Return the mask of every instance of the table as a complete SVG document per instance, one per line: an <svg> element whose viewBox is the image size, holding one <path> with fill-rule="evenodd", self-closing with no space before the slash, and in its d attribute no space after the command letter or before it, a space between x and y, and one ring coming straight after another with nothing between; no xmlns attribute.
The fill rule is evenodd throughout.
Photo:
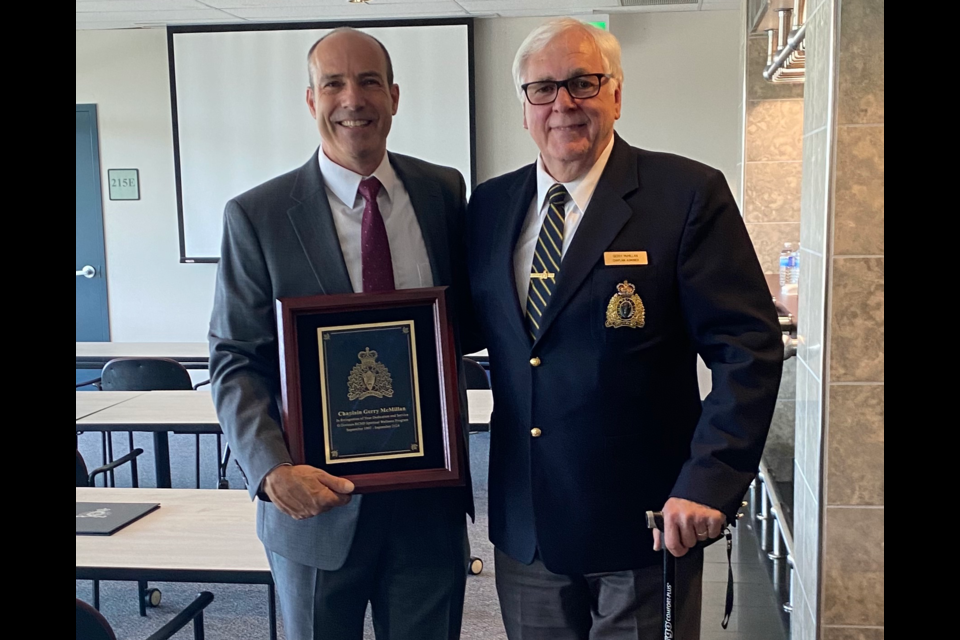
<svg viewBox="0 0 960 640"><path fill-rule="evenodd" d="M77 414L77 431L174 431L178 433L211 434L221 433L210 392L202 389L194 391L126 391L76 392ZM469 423L488 424L493 404L492 392L488 390L468 390ZM92 412L87 407L96 407ZM98 403L103 396L109 396Z"/></svg>
<svg viewBox="0 0 960 640"><path fill-rule="evenodd" d="M153 433L158 487L167 488L171 487L168 432L196 434L220 434L221 430L210 392L205 389L193 391L131 391L99 392L77 391L77 431L141 431ZM469 420L471 424L489 424L493 403L492 392L488 390L468 390ZM92 403L86 396L98 396L110 394L110 404L94 412L85 414L81 418L81 404Z"/></svg>
<svg viewBox="0 0 960 640"><path fill-rule="evenodd" d="M110 359L122 357L164 357L173 359L181 363L188 369L207 369L209 360L209 347L207 342L76 342L76 369L101 369ZM464 355L484 364L488 361L487 349L478 352Z"/></svg>
<svg viewBox="0 0 960 640"><path fill-rule="evenodd" d="M781 328L790 333L795 333L798 314L798 308L799 296L798 291L788 292L783 291L779 284L779 274L765 274L766 281L774 301L777 306L777 310L780 317Z"/></svg>
<svg viewBox="0 0 960 640"><path fill-rule="evenodd" d="M469 421L471 425L480 424L485 425L489 425L490 420L493 408L493 400L492 391L488 390L467 390L469 414Z"/></svg>
<svg viewBox="0 0 960 640"><path fill-rule="evenodd" d="M473 360L480 364L485 368L489 368L489 357L488 352L485 348L483 350L468 354L464 354L464 356Z"/></svg>
<svg viewBox="0 0 960 640"><path fill-rule="evenodd" d="M76 431L134 431L149 432L153 433L155 466L158 487L167 488L171 486L169 451L169 432L196 434L221 434L220 428L209 390L194 391L121 391L105 392L76 391L78 416L81 403L91 402L84 397L109 394L118 401L76 420Z"/></svg>
<svg viewBox="0 0 960 640"><path fill-rule="evenodd" d="M76 488L76 502L157 502L160 508L110 536L76 536L76 579L261 584L268 586L270 630L271 639L277 638L274 587L265 551L256 534L256 507L245 491L168 489Z"/></svg>
<svg viewBox="0 0 960 640"><path fill-rule="evenodd" d="M77 392L76 403L76 421L85 417L120 403L128 401L145 392L126 392L104 391L99 393L87 392Z"/></svg>
<svg viewBox="0 0 960 640"><path fill-rule="evenodd" d="M153 358L162 357L174 359L184 365L188 369L208 369L209 347L207 342L76 342L76 369L101 369L110 359L124 357L136 357Z"/></svg>

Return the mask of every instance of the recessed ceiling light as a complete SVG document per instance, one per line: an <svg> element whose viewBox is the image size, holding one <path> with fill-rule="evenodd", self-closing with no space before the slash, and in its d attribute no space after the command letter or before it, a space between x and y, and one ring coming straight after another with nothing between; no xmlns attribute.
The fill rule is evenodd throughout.
<svg viewBox="0 0 960 640"><path fill-rule="evenodd" d="M368 0L348 0L348 3L357 4L366 4L370 1Z"/></svg>

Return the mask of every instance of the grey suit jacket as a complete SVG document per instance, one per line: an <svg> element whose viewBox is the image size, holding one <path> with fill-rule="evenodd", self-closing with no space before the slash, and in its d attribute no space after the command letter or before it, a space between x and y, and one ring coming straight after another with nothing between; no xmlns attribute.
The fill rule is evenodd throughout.
<svg viewBox="0 0 960 640"><path fill-rule="evenodd" d="M265 475L277 465L292 461L283 437L280 408L280 381L275 303L276 298L353 292L315 153L302 167L264 183L229 201L225 207L222 243L209 336L211 388L221 426L248 483L250 495L255 497ZM459 349L460 318L470 318L462 228L465 210L465 183L457 170L390 153L389 160L410 196L428 252L435 286L450 286ZM258 509L258 534L266 548L299 563L327 570L336 570L344 563L352 542L362 498L357 496L347 505L299 522L281 512L261 494ZM472 494L469 481L464 496L465 511L472 514Z"/></svg>

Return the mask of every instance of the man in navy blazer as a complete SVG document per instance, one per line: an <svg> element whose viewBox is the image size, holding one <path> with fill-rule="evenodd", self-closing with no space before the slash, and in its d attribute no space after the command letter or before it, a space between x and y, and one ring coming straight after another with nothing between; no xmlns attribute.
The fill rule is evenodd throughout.
<svg viewBox="0 0 960 640"><path fill-rule="evenodd" d="M518 52L513 70L527 128L541 152L536 163L481 184L468 206L468 262L474 306L488 345L493 393L489 486L489 532L496 549L496 579L509 640L655 638L660 633L662 578L657 544L644 522L646 510L665 512L665 546L677 557L718 534L733 519L758 466L779 387L783 350L776 312L750 240L722 173L689 159L632 148L612 130L621 109L620 47L613 35L569 18L548 22L531 33ZM702 550L683 558L677 637L699 638ZM713 389L701 403L696 367L698 354L712 371Z"/></svg>

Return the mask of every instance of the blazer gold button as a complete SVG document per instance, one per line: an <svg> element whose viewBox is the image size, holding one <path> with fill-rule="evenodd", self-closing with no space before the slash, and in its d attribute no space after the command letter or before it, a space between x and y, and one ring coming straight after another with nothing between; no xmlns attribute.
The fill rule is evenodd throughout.
<svg viewBox="0 0 960 640"><path fill-rule="evenodd" d="M542 432L541 429L537 428L533 428L532 430L531 428L531 433L532 437L536 438L541 436Z"/></svg>
<svg viewBox="0 0 960 640"><path fill-rule="evenodd" d="M539 357L535 357L531 358L529 362L530 362L531 366L536 367L538 367L541 363L541 361Z"/></svg>

